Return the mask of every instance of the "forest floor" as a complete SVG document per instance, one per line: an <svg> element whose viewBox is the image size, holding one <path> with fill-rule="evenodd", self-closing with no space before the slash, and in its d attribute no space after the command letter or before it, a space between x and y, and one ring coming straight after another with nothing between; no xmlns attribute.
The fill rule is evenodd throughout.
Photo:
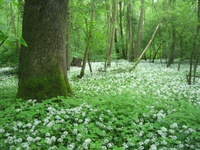
<svg viewBox="0 0 200 150"><path fill-rule="evenodd" d="M127 149L134 150L150 149L153 150L160 149L167 150L194 149L199 150L200 148L200 87L200 81L198 78L195 85L187 85L186 80L186 75L189 69L189 65L185 64L181 65L180 71L177 71L178 64L175 64L166 69L166 64L157 62L153 63L142 61L138 65L134 70L130 71L134 64L119 60L121 61L113 61L111 67L104 71L104 64L100 62L92 62L92 74L87 66L85 76L81 79L76 79L80 72L80 68L76 67L72 67L68 74L70 83L74 92L74 96L69 98L59 97L46 100L41 103L37 103L36 100L30 100L24 101L15 98L17 87L17 77L13 75L3 74L11 68L0 68L0 150L17 149L39 149L78 150L87 149L104 150L108 149L121 150Z"/></svg>

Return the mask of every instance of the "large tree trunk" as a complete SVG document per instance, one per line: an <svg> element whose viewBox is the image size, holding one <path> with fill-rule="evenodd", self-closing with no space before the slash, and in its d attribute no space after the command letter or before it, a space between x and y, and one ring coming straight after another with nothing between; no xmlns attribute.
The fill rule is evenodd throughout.
<svg viewBox="0 0 200 150"><path fill-rule="evenodd" d="M26 0L24 8L23 25L23 37L29 46L27 47L22 46L20 51L19 66L19 84L17 96L24 99L37 99L38 101L58 96L67 96L72 93L70 86L68 82L67 74L66 59L65 39L66 33L66 18L67 14L68 0L62 0L58 1L52 0L44 1L46 0Z"/></svg>

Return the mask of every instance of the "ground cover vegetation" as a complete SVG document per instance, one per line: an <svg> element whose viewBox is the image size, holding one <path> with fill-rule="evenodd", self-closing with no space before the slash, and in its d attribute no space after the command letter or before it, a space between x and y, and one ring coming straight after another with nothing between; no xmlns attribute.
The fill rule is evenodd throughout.
<svg viewBox="0 0 200 150"><path fill-rule="evenodd" d="M33 100L24 101L19 99L15 100L15 96L17 89L17 80L16 76L3 75L2 72L7 71L1 69L1 95L0 93L1 102L0 145L1 149L75 149L149 149L153 150L158 149L200 149L200 130L199 126L200 120L199 116L200 92L199 84L189 86L185 81L185 76L189 66L185 65L180 71L177 71L177 65L174 65L169 68L163 67L166 64L158 63L141 62L134 71L129 71L132 64L125 61L117 61L105 72L99 72L99 67L103 67L104 63L92 63L93 71L91 75L87 66L86 71L86 75L81 80L76 77L80 70L78 67L72 67L69 73L69 80L75 92L75 96L70 98L58 97L46 100L40 103Z"/></svg>

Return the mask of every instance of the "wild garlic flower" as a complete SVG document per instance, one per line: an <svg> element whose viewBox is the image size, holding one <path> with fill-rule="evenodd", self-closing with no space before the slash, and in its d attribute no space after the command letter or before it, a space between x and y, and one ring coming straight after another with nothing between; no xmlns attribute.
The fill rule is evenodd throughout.
<svg viewBox="0 0 200 150"><path fill-rule="evenodd" d="M167 132L168 131L167 128L163 127L161 129L162 132Z"/></svg>
<svg viewBox="0 0 200 150"><path fill-rule="evenodd" d="M174 124L170 125L170 128L175 129L173 128L178 128L178 124L176 123L172 123Z"/></svg>
<svg viewBox="0 0 200 150"><path fill-rule="evenodd" d="M146 139L144 142L144 144L146 144L147 145L150 141L150 139Z"/></svg>
<svg viewBox="0 0 200 150"><path fill-rule="evenodd" d="M35 139L29 136L26 138L26 139L29 144L30 144L30 143L35 141Z"/></svg>
<svg viewBox="0 0 200 150"><path fill-rule="evenodd" d="M50 145L52 144L52 142L50 138L48 137L46 137L45 140L46 143Z"/></svg>
<svg viewBox="0 0 200 150"><path fill-rule="evenodd" d="M0 133L4 133L5 131L2 127L0 130Z"/></svg>
<svg viewBox="0 0 200 150"><path fill-rule="evenodd" d="M122 144L124 149L127 149L129 147L127 143L124 143Z"/></svg>
<svg viewBox="0 0 200 150"><path fill-rule="evenodd" d="M112 148L113 144L112 143L108 143L107 146L108 148Z"/></svg>
<svg viewBox="0 0 200 150"><path fill-rule="evenodd" d="M69 150L74 150L75 145L76 144L72 143L68 145L67 148Z"/></svg>
<svg viewBox="0 0 200 150"><path fill-rule="evenodd" d="M151 145L149 150L157 150L157 146L153 144L154 145Z"/></svg>
<svg viewBox="0 0 200 150"><path fill-rule="evenodd" d="M102 150L107 150L107 147L106 146L102 146Z"/></svg>
<svg viewBox="0 0 200 150"><path fill-rule="evenodd" d="M44 135L46 136L50 136L50 133L48 132Z"/></svg>

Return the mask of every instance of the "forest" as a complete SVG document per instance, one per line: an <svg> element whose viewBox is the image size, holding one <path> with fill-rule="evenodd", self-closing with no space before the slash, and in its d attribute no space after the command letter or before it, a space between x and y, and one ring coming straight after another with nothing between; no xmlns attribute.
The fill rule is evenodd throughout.
<svg viewBox="0 0 200 150"><path fill-rule="evenodd" d="M200 55L200 0L58 0L0 0L0 137L0 150L7 150L94 150L105 150L109 149L118 150L173 150L200 149L200 65L199 61Z"/></svg>

